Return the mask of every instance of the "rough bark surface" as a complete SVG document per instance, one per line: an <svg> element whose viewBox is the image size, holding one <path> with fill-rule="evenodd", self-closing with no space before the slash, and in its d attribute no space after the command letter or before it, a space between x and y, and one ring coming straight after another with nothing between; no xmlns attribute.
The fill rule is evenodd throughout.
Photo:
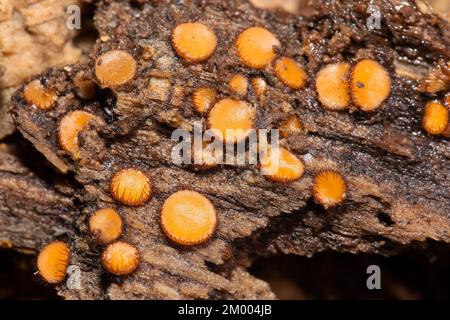
<svg viewBox="0 0 450 320"><path fill-rule="evenodd" d="M66 26L67 15L65 9L70 5L80 5L80 1L72 0L0 0L0 139L14 132L14 126L8 113L8 105L11 95L21 83L31 76L42 72L52 66L63 66L67 64L77 62L81 56L80 48L75 48L72 41L76 34L76 30L69 30Z"/></svg>
<svg viewBox="0 0 450 320"><path fill-rule="evenodd" d="M58 102L52 110L40 111L25 104L22 88L14 95L11 111L19 130L52 165L54 170L67 175L54 174L56 181L39 177L21 164L7 147L1 149L0 188L5 191L0 199L0 240L5 244L33 250L51 239L64 239L70 243L73 251L72 262L82 269L82 290L69 290L64 283L57 289L64 298L84 299L105 298L274 298L268 285L248 274L245 269L256 256L279 253L309 255L325 250L394 254L404 246L428 240L450 242L450 174L449 170L450 142L443 138L426 136L421 127L422 108L430 97L417 91L418 81L440 62L450 60L448 23L411 1L401 1L401 8L395 0L374 1L383 11L382 30L367 31L366 25L368 1L319 1L315 4L321 13L308 17L290 15L280 11L256 9L244 1L167 1L134 3L105 1L98 4L95 20L100 36L88 63L52 70L36 78L58 91ZM258 128L276 128L283 119L294 113L300 117L306 130L280 142L304 161L307 170L300 181L289 184L276 184L265 179L256 166L223 166L205 171L188 165L173 165L170 152L176 143L170 139L174 128L192 129L194 121L203 120L193 110L190 97L196 87L209 86L218 90L219 98L234 97L226 85L230 76L236 72L264 78L269 85L264 98L257 98L252 89L244 99L256 107ZM321 108L314 89L314 76L323 64L342 60L354 62L367 57L378 60L391 73L392 92L381 108L372 113L326 111ZM204 193L218 209L220 224L214 237L204 245L185 249L167 241L158 223L161 204L172 192L188 188ZM277 34L283 45L277 55L293 57L304 65L309 75L308 85L300 91L289 90L274 77L272 67L261 71L249 70L239 62L234 47L235 38L245 27L261 25ZM137 245L141 253L141 265L137 272L126 278L111 277L100 267L99 256L102 248L94 244L87 231L86 220L93 211L103 206L115 206L123 217L126 227L122 238ZM128 50L138 62L137 76L129 83L113 90L99 89L93 100L82 100L72 79L81 76L95 80L93 73L96 57L111 49ZM171 46L171 32L177 24L193 20L205 22L215 30L219 40L217 50L209 60L200 64L186 64L178 58ZM151 201L141 207L133 208L114 202L109 191L109 180L116 171L128 167L136 167L151 175L154 189ZM326 211L311 200L312 178L323 169L335 169L342 173L348 184L348 199L342 206ZM79 137L82 158L76 162L58 145L57 128L62 117L71 110L87 110L99 116L103 122L93 122Z"/></svg>

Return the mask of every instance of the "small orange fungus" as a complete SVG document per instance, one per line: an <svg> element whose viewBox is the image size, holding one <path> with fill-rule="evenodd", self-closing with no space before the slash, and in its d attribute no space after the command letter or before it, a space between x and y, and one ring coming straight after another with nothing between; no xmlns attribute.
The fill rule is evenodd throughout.
<svg viewBox="0 0 450 320"><path fill-rule="evenodd" d="M197 192L186 190L174 193L165 201L161 211L161 226L166 235L173 241L179 244L186 245L195 245L200 244L206 241L211 237L215 230L218 222L216 211L214 205L204 196Z"/></svg>
<svg viewBox="0 0 450 320"><path fill-rule="evenodd" d="M90 113L85 111L78 110L69 113L64 116L61 121L59 127L59 131L58 135L60 144L63 149L71 154L76 159L80 159L80 152L79 148L78 137L79 133L87 127L90 121L98 120L98 117Z"/></svg>
<svg viewBox="0 0 450 320"><path fill-rule="evenodd" d="M264 176L273 181L278 182L292 182L297 180L301 178L304 172L304 166L302 162L293 154L285 148L278 148L276 151L269 150L261 160L261 171Z"/></svg>
<svg viewBox="0 0 450 320"><path fill-rule="evenodd" d="M237 94L242 96L247 94L248 86L248 79L244 76L240 74L235 74L231 79L229 83L230 90Z"/></svg>
<svg viewBox="0 0 450 320"><path fill-rule="evenodd" d="M57 98L56 89L47 89L43 87L39 80L34 80L27 85L24 89L24 95L25 99L29 104L37 106L40 109L45 110L49 109L54 106L54 104Z"/></svg>
<svg viewBox="0 0 450 320"><path fill-rule="evenodd" d="M106 208L95 211L92 215L89 220L89 228L95 239L104 244L109 243L116 240L120 237L122 230L122 220L120 216L117 211L111 208Z"/></svg>
<svg viewBox="0 0 450 320"><path fill-rule="evenodd" d="M178 25L174 30L172 37L172 45L179 56L190 62L195 62L204 61L212 55L217 45L217 39L213 30L209 27L201 23L186 23Z"/></svg>
<svg viewBox="0 0 450 320"><path fill-rule="evenodd" d="M260 77L255 77L257 78L253 78L252 81L251 81L256 94L258 97L263 96L267 89L267 84L265 80L264 79Z"/></svg>
<svg viewBox="0 0 450 320"><path fill-rule="evenodd" d="M204 88L200 88L195 91L192 96L192 100L193 102L194 108L198 113L202 114L208 111L212 105L215 101L216 97L216 93L214 89L205 87Z"/></svg>
<svg viewBox="0 0 450 320"><path fill-rule="evenodd" d="M239 57L245 65L252 68L261 69L265 67L272 62L276 55L275 48L280 46L280 43L276 36L271 32L264 28L258 27L250 27L241 33L238 37L236 42L236 46Z"/></svg>
<svg viewBox="0 0 450 320"><path fill-rule="evenodd" d="M341 110L346 109L350 102L348 75L350 69L350 65L346 63L334 63L326 66L320 70L316 77L316 89L319 100L324 108L328 110Z"/></svg>
<svg viewBox="0 0 450 320"><path fill-rule="evenodd" d="M320 172L314 179L313 192L313 196L316 202L322 205L326 208L332 207L342 203L346 196L347 189L345 181L343 177L338 173L331 170Z"/></svg>
<svg viewBox="0 0 450 320"><path fill-rule="evenodd" d="M357 107L364 111L372 111L379 107L389 95L391 90L391 80L389 74L377 61L366 59L357 63L352 72L351 77L351 91L353 100Z"/></svg>
<svg viewBox="0 0 450 320"><path fill-rule="evenodd" d="M218 165L221 161L223 157L223 151L219 149L216 149L214 143L209 143L204 142L199 145L193 143L192 148L193 158L194 164L206 169L214 167Z"/></svg>
<svg viewBox="0 0 450 320"><path fill-rule="evenodd" d="M447 128L449 124L449 109L441 103L435 102L428 102L425 109L422 121L423 128L430 134L434 135L438 135L444 133Z"/></svg>
<svg viewBox="0 0 450 320"><path fill-rule="evenodd" d="M245 139L249 134L254 124L254 109L245 102L244 101L228 99L223 99L214 105L209 114L209 122L210 128L214 130L226 143L233 143Z"/></svg>
<svg viewBox="0 0 450 320"><path fill-rule="evenodd" d="M131 206L138 206L143 204L150 198L152 189L151 182L150 178L145 175L142 171L134 169L123 169L115 174L111 180L110 186L110 190L114 198L118 201L124 204Z"/></svg>
<svg viewBox="0 0 450 320"><path fill-rule="evenodd" d="M117 241L109 245L103 252L101 258L102 263L105 269L109 272L115 275L121 276L130 274L136 270L139 264L140 260L138 249L133 245L126 242L121 241Z"/></svg>
<svg viewBox="0 0 450 320"><path fill-rule="evenodd" d="M65 279L67 270L70 260L71 255L69 246L65 242L55 241L45 246L38 255L37 264L40 276L47 282L52 284L56 284L61 282Z"/></svg>
<svg viewBox="0 0 450 320"><path fill-rule="evenodd" d="M275 65L275 73L278 79L283 83L293 89L298 89L302 88L305 84L307 79L307 75L303 68L293 59L284 57L278 60Z"/></svg>
<svg viewBox="0 0 450 320"><path fill-rule="evenodd" d="M122 50L112 50L103 54L99 57L97 59L95 67L95 72L96 76L100 83L104 87L116 87L124 84L134 78L136 71L136 62L134 58L127 52Z"/></svg>
<svg viewBox="0 0 450 320"><path fill-rule="evenodd" d="M296 114L292 114L281 124L280 131L281 136L285 137L286 138L292 135L294 135L300 133L303 127L301 122L299 118Z"/></svg>

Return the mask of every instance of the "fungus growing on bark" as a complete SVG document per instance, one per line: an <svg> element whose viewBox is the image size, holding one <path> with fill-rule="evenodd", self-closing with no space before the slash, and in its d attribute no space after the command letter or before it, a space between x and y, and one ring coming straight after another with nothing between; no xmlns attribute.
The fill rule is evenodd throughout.
<svg viewBox="0 0 450 320"><path fill-rule="evenodd" d="M57 98L56 89L46 88L41 84L39 80L34 80L25 86L24 91L24 97L28 104L34 105L40 109L45 110L52 108Z"/></svg>
<svg viewBox="0 0 450 320"><path fill-rule="evenodd" d="M241 33L238 37L236 43L236 49L241 60L247 67L261 69L270 64L276 56L275 47L279 47L280 43L276 36L271 32L264 28L258 27L250 27Z"/></svg>
<svg viewBox="0 0 450 320"><path fill-rule="evenodd" d="M351 73L351 89L353 101L357 107L366 112L375 110L387 99L391 91L391 80L388 72L376 61L370 59L366 59L358 62L353 69Z"/></svg>
<svg viewBox="0 0 450 320"><path fill-rule="evenodd" d="M324 109L331 110L333 111L346 109L350 103L349 84L348 73L350 69L350 65L347 63L334 63L326 66L320 70L316 76L315 86L319 101L320 101Z"/></svg>
<svg viewBox="0 0 450 320"><path fill-rule="evenodd" d="M216 211L214 205L204 196L197 192L187 190L183 190L173 194L165 201L161 211L161 226L166 235L173 241L182 245L197 245L206 241L211 237L215 230L218 222Z"/></svg>
<svg viewBox="0 0 450 320"><path fill-rule="evenodd" d="M61 282L65 279L67 270L70 260L71 253L69 246L65 243L60 241L56 241L46 245L40 252L38 256L37 262L37 266L39 271L39 275L47 282L52 284L56 284Z"/></svg>
<svg viewBox="0 0 450 320"><path fill-rule="evenodd" d="M190 62L197 62L204 61L212 55L217 45L217 39L213 30L204 24L200 23L185 23L177 26L174 30L172 36L172 45L179 56Z"/></svg>

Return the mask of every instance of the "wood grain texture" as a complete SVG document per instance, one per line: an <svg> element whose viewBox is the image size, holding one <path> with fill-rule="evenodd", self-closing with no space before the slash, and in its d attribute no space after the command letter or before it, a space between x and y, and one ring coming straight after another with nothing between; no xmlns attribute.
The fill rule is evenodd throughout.
<svg viewBox="0 0 450 320"><path fill-rule="evenodd" d="M55 108L46 112L35 111L24 102L22 88L14 95L11 112L20 131L53 165L55 170L69 174L74 193L60 199L51 193L39 198L48 208L72 207L76 198L75 213L60 225L66 228L74 253L73 263L82 267L82 290L70 290L63 284L58 289L63 297L88 299L195 298L274 298L267 284L249 275L245 269L255 257L272 254L310 255L325 250L394 254L403 247L428 240L450 242L450 174L449 170L450 146L448 139L428 137L421 128L421 114L428 97L416 91L418 81L396 74L395 67L396 60L430 71L440 60L449 61L450 55L446 22L435 16L422 14L410 0L401 11L395 9L395 0L375 1L384 11L382 30L368 31L365 26L368 1L319 1L315 4L320 14L309 17L296 16L275 10L258 10L245 1L185 1L183 7L175 0L130 5L127 1L99 3L95 19L100 36L88 63L52 70L37 77L58 90L58 100ZM258 128L275 128L290 114L298 114L306 130L280 142L304 161L306 170L303 178L291 184L277 184L266 180L255 166L221 166L213 170L199 171L194 166L173 164L170 154L175 143L170 138L174 128L192 129L194 122L202 119L194 112L190 97L193 91L200 86L209 86L216 89L220 98L233 96L228 88L226 79L236 72L264 78L269 85L263 100L250 91L244 99L256 107ZM323 64L344 60L352 63L363 58L375 58L390 72L393 92L383 105L374 113L362 113L352 107L350 112L328 112L321 109L314 90L314 76ZM217 207L220 223L215 236L204 245L187 249L176 246L165 237L159 225L160 208L167 196L181 189L192 189L206 195ZM272 68L260 71L250 70L241 65L234 51L234 39L244 28L255 25L263 26L276 33L283 46L277 54L296 58L309 73L309 81L304 89L296 91L287 88L274 77ZM124 239L136 245L141 253L141 265L136 273L123 279L108 276L100 267L99 258L101 248L92 243L85 222L92 212L105 206L115 206L125 221ZM110 49L128 50L138 62L137 76L129 83L113 90L98 89L96 97L89 101L80 99L73 81L79 74L94 79L93 71L96 58ZM217 51L203 64L187 64L179 59L170 45L171 32L176 25L191 20L207 22L215 31L219 40ZM154 189L151 201L140 207L132 208L115 203L109 192L109 180L116 171L128 167L135 167L151 175ZM311 188L314 175L324 169L338 169L348 181L348 200L341 206L327 212L311 200ZM92 124L79 135L81 159L76 162L60 148L56 134L59 121L67 112L80 109L92 112L104 119L104 123ZM45 229L37 233L36 238L41 240L57 237L57 231ZM7 222L10 206L5 198L0 204L0 217ZM21 217L32 225L39 222L32 217ZM1 184L7 189L8 172ZM22 193L16 182L14 192ZM11 237L6 229L1 237Z"/></svg>

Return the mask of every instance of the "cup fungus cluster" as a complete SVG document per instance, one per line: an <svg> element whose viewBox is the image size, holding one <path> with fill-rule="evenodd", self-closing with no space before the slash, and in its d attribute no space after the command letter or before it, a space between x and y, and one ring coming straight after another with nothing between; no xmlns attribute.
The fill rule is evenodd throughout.
<svg viewBox="0 0 450 320"><path fill-rule="evenodd" d="M344 62L331 64L324 67L317 73L315 84L318 99L325 110L337 111L347 109L352 103L361 110L367 112L373 111L380 107L385 100L389 97L391 90L391 80L389 74L381 64L374 60L370 59L363 59L356 63L353 67L349 64Z"/></svg>

